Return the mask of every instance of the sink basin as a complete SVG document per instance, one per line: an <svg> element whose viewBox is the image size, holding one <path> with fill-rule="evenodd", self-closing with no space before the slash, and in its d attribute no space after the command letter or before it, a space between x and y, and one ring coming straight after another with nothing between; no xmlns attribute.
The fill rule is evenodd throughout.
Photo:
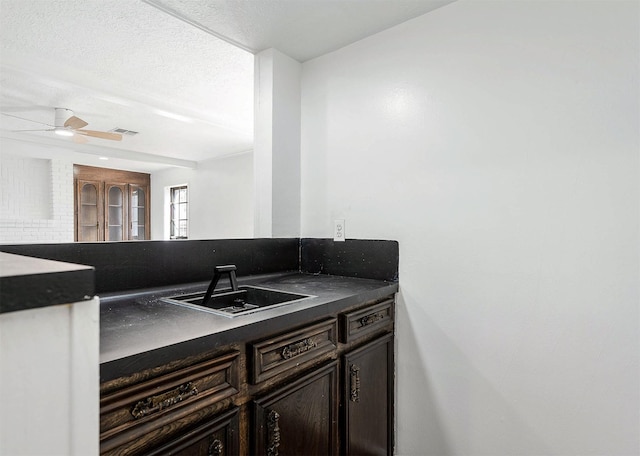
<svg viewBox="0 0 640 456"><path fill-rule="evenodd" d="M293 293L253 286L240 286L237 292L232 290L219 292L212 295L207 304L202 303L205 291L161 298L161 300L169 303L181 305L196 309L210 312L229 317L233 317L243 315L277 307L306 299L314 296L309 295Z"/></svg>

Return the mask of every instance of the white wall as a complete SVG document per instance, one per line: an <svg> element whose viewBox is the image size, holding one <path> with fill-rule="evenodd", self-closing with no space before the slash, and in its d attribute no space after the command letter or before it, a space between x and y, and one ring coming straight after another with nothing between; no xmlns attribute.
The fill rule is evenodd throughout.
<svg viewBox="0 0 640 456"><path fill-rule="evenodd" d="M164 193L166 187L184 184L189 184L189 239L244 238L253 238L254 192L252 152L248 152L199 162L197 169L173 168L151 174L151 237L155 240L170 238L161 207L165 198Z"/></svg>
<svg viewBox="0 0 640 456"><path fill-rule="evenodd" d="M640 453L639 344L639 187L639 4L633 1L561 2L460 1L303 65L302 94L302 236L329 237L333 219L346 218L347 238L392 238L400 241L400 292L398 312L397 453L405 455L631 455Z"/></svg>
<svg viewBox="0 0 640 456"><path fill-rule="evenodd" d="M73 165L70 161L55 159L51 160L34 158L11 154L4 151L0 156L0 243L46 242L74 242Z"/></svg>

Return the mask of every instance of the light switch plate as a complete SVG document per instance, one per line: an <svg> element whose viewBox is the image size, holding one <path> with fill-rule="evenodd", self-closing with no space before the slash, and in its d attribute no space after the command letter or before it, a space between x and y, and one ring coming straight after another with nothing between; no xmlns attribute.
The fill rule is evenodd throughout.
<svg viewBox="0 0 640 456"><path fill-rule="evenodd" d="M345 220L343 219L336 219L338 220L334 220L334 241L340 242L345 241Z"/></svg>

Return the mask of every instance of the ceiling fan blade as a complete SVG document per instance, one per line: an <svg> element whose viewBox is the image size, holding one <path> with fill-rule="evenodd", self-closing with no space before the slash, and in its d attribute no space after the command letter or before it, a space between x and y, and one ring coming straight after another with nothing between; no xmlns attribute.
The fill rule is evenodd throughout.
<svg viewBox="0 0 640 456"><path fill-rule="evenodd" d="M45 123L17 116L3 112L2 114L6 116L7 116L35 123L47 126L54 127L54 125L52 125Z"/></svg>
<svg viewBox="0 0 640 456"><path fill-rule="evenodd" d="M0 111L5 112L13 112L36 111L43 111L50 112L51 108L48 106L34 105L14 106L0 105ZM17 97L12 97L15 98Z"/></svg>
<svg viewBox="0 0 640 456"><path fill-rule="evenodd" d="M72 116L64 122L64 127L69 127L74 130L82 128L88 125L88 123L81 119L75 116Z"/></svg>
<svg viewBox="0 0 640 456"><path fill-rule="evenodd" d="M122 139L122 135L120 134L108 132L88 130L74 130L75 133L81 134L87 136L95 137L103 139L119 141L123 140Z"/></svg>
<svg viewBox="0 0 640 456"><path fill-rule="evenodd" d="M27 130L10 130L13 132L40 132L55 131L55 128L51 128L53 129L45 129Z"/></svg>
<svg viewBox="0 0 640 456"><path fill-rule="evenodd" d="M72 138L72 140L76 143L80 144L84 144L88 143L88 140L83 136L74 134Z"/></svg>

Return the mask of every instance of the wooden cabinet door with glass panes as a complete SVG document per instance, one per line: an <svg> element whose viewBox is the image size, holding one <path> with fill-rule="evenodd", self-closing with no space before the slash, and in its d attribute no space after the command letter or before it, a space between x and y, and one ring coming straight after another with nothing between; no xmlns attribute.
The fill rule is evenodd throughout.
<svg viewBox="0 0 640 456"><path fill-rule="evenodd" d="M134 240L142 240L149 239L148 232L150 212L148 198L149 191L148 187L136 185L129 185L129 199L130 207L129 216L130 232L129 239Z"/></svg>
<svg viewBox="0 0 640 456"><path fill-rule="evenodd" d="M102 182L94 181L77 180L76 185L76 203L77 207L76 214L76 236L78 241L100 241L104 239L103 229L104 221L103 198L104 194Z"/></svg>
<svg viewBox="0 0 640 456"><path fill-rule="evenodd" d="M127 184L109 183L104 183L105 207L105 214L104 235L103 239L107 241L121 241L127 239L126 226L127 228Z"/></svg>

